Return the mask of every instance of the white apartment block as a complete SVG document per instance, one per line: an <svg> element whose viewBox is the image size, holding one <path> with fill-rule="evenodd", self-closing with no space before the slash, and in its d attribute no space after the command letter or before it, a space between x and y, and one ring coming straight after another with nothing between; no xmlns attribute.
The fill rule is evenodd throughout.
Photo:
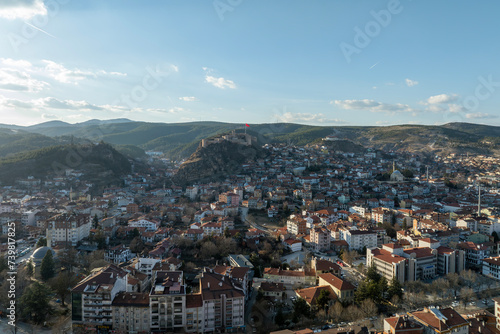
<svg viewBox="0 0 500 334"><path fill-rule="evenodd" d="M51 245L58 244L69 244L75 247L79 241L89 236L91 227L91 220L90 215L84 214L77 215L73 214L60 214L48 220L46 232L47 240L50 241Z"/></svg>
<svg viewBox="0 0 500 334"><path fill-rule="evenodd" d="M340 234L340 239L345 240L348 244L350 250L359 250L364 248L362 247L370 248L377 247L377 233L369 231L353 230L343 228L339 230Z"/></svg>

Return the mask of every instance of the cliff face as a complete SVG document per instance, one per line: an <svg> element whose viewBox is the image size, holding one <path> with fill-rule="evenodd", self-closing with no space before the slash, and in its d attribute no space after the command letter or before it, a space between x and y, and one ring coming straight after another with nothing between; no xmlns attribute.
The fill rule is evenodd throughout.
<svg viewBox="0 0 500 334"><path fill-rule="evenodd" d="M228 175L238 173L241 169L242 164L248 162L252 162L267 155L267 152L261 148L256 146L246 146L226 141L222 141L224 142L212 144L206 147L199 145L197 149L190 157L187 161L182 164L173 179L175 183L184 184L196 181L206 181L219 180L224 178Z"/></svg>

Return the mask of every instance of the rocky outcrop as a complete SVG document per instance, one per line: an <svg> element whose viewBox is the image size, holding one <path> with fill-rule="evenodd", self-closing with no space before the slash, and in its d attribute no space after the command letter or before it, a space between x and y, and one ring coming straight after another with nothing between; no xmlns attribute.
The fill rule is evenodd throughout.
<svg viewBox="0 0 500 334"><path fill-rule="evenodd" d="M182 164L173 179L176 184L185 184L200 181L211 181L219 180L239 172L242 168L242 164L255 161L266 156L267 152L263 149L255 145L249 146L234 143L228 141L212 144L206 147L199 145L196 151L191 155L189 159Z"/></svg>

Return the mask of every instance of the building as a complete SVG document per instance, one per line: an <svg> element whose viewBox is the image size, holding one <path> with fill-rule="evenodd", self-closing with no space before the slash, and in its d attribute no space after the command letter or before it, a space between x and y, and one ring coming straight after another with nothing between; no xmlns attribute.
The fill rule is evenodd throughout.
<svg viewBox="0 0 500 334"><path fill-rule="evenodd" d="M387 279L389 282L395 277L402 285L405 281L409 280L406 273L407 259L401 255L403 250L402 246L395 244L387 244L380 248L367 248L366 264L368 268L370 266L375 266L377 272Z"/></svg>
<svg viewBox="0 0 500 334"><path fill-rule="evenodd" d="M265 282L265 281L261 283L259 290L266 297L272 297L270 298L281 300L281 298L285 295L285 291L286 289L283 283L275 283Z"/></svg>
<svg viewBox="0 0 500 334"><path fill-rule="evenodd" d="M424 329L422 325L406 315L402 316L397 316L384 319L384 334L423 334Z"/></svg>
<svg viewBox="0 0 500 334"><path fill-rule="evenodd" d="M132 220L128 222L128 226L134 228L142 228L140 227L146 228L146 231L155 231L159 228L160 222L154 220L142 218L136 220Z"/></svg>
<svg viewBox="0 0 500 334"><path fill-rule="evenodd" d="M313 307L316 305L316 301L322 291L326 290L328 292L328 296L330 300L329 302L330 306L337 298L332 288L328 285L322 285L301 289L295 290L296 296L305 300L309 306Z"/></svg>
<svg viewBox="0 0 500 334"><path fill-rule="evenodd" d="M150 294L150 316L151 330L155 331L179 331L185 327L185 307L186 299L185 286L183 283L183 271L155 271L154 276L153 285Z"/></svg>
<svg viewBox="0 0 500 334"><path fill-rule="evenodd" d="M228 277L216 273L212 270L206 268L200 279L200 289L203 302L203 327L205 332L208 331L212 332L219 331L226 329L231 329L235 330L244 327L245 292L243 291L243 287L234 280Z"/></svg>
<svg viewBox="0 0 500 334"><path fill-rule="evenodd" d="M466 320L457 312L452 308L445 308L441 309L431 308L426 308L422 311L417 311L410 313L414 320L424 326L424 334L442 334L446 333L463 334L469 334L469 322Z"/></svg>
<svg viewBox="0 0 500 334"><path fill-rule="evenodd" d="M345 240L348 244L350 250L360 250L364 248L364 247L368 248L377 247L377 233L375 232L367 231L355 230L344 228L340 228L339 231L341 240Z"/></svg>
<svg viewBox="0 0 500 334"><path fill-rule="evenodd" d="M71 291L72 303L72 317L73 329L82 328L100 330L113 330L113 325L112 302L119 292L126 291L127 283L127 273L122 269L114 265L110 265L106 267L94 272L76 285Z"/></svg>
<svg viewBox="0 0 500 334"><path fill-rule="evenodd" d="M149 298L149 294L140 292L119 292L112 301L112 316L113 330L117 333L133 333L144 334L149 333L150 329Z"/></svg>
<svg viewBox="0 0 500 334"><path fill-rule="evenodd" d="M49 247L56 245L67 245L76 246L79 241L89 236L91 227L91 219L89 214L60 214L49 219L47 223L46 234Z"/></svg>
<svg viewBox="0 0 500 334"><path fill-rule="evenodd" d="M315 227L317 228L312 228L310 231L310 243L313 247L315 251L319 251L328 250L330 249L330 233L325 228Z"/></svg>
<svg viewBox="0 0 500 334"><path fill-rule="evenodd" d="M490 249L487 245L481 244L476 244L472 242L462 242L457 244L457 248L465 252L465 262L468 268L482 268L482 260L490 256Z"/></svg>
<svg viewBox="0 0 500 334"><path fill-rule="evenodd" d="M483 258L482 269L482 274L488 277L490 277L499 280L500 278L500 256L498 257L492 257L484 259Z"/></svg>
<svg viewBox="0 0 500 334"><path fill-rule="evenodd" d="M288 232L294 235L302 234L306 234L306 220L302 218L296 217L292 218L287 220L287 232Z"/></svg>
<svg viewBox="0 0 500 334"><path fill-rule="evenodd" d="M339 300L342 302L347 301L352 301L354 297L354 292L356 287L352 284L346 281L341 279L334 275L330 273L327 273L319 275L319 281L318 285L322 286L323 285L330 286Z"/></svg>
<svg viewBox="0 0 500 334"><path fill-rule="evenodd" d="M105 252L104 256L104 260L111 263L115 264L119 264L123 262L125 262L132 258L132 254L129 248L123 245L123 244L111 248Z"/></svg>
<svg viewBox="0 0 500 334"><path fill-rule="evenodd" d="M300 270L284 270L277 268L271 268L267 267L269 268L264 268L264 277L267 281L275 283L294 284L300 284L310 286L315 285L316 281L316 274L314 270L306 270L308 271Z"/></svg>
<svg viewBox="0 0 500 334"><path fill-rule="evenodd" d="M437 256L437 275L442 276L452 273L459 273L465 270L465 252L462 250L456 250L443 246L437 248L438 253Z"/></svg>

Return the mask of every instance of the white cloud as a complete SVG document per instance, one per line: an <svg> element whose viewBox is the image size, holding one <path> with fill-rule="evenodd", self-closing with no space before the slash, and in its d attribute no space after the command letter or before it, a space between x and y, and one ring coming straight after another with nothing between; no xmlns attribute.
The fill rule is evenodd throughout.
<svg viewBox="0 0 500 334"><path fill-rule="evenodd" d="M56 115L52 114L47 114L45 113L41 115L42 119L47 120L53 120L58 119L60 118Z"/></svg>
<svg viewBox="0 0 500 334"><path fill-rule="evenodd" d="M48 83L32 78L30 74L26 72L17 69L7 68L0 68L0 90L20 91L25 92L38 92L50 86Z"/></svg>
<svg viewBox="0 0 500 334"><path fill-rule="evenodd" d="M432 96L428 98L426 102L429 104L437 104L448 103L456 101L458 99L458 95L456 94L440 94L438 95Z"/></svg>
<svg viewBox="0 0 500 334"><path fill-rule="evenodd" d="M362 100L335 100L334 103L341 108L347 110L368 110L371 112L399 113L415 113L420 111L413 108L406 104L396 103L398 104L392 104L375 101L375 100L364 99Z"/></svg>
<svg viewBox="0 0 500 334"><path fill-rule="evenodd" d="M67 69L64 65L48 60L42 60L45 66L42 70L43 73L56 80L62 83L71 83L76 84L80 81L87 79L96 79L99 77L113 77L118 76L122 77L127 75L125 73L115 72L109 72L102 70L95 71L95 72L86 70L74 69Z"/></svg>
<svg viewBox="0 0 500 334"><path fill-rule="evenodd" d="M2 0L0 3L0 17L10 19L10 20L19 18L26 20L31 18L37 15L47 15L47 9L44 4L43 0Z"/></svg>
<svg viewBox="0 0 500 334"><path fill-rule="evenodd" d="M497 115L493 115L485 113L477 112L479 113L469 113L464 116L469 119L488 119L496 118L500 117Z"/></svg>
<svg viewBox="0 0 500 334"><path fill-rule="evenodd" d="M177 113L184 112L188 111L184 108L178 107L173 107L168 110L168 112L173 113Z"/></svg>
<svg viewBox="0 0 500 334"><path fill-rule="evenodd" d="M179 100L187 102L191 102L199 100L196 97L192 96L186 96L184 97L179 97Z"/></svg>
<svg viewBox="0 0 500 334"><path fill-rule="evenodd" d="M412 80L408 78L405 79L406 84L408 87L412 87L418 85L419 82L417 81Z"/></svg>
<svg viewBox="0 0 500 334"><path fill-rule="evenodd" d="M321 113L314 114L308 113L298 113L286 112L277 116L278 120L282 122L291 123L297 122L316 123L331 123L342 124L347 122L340 119L331 119L327 117Z"/></svg>
<svg viewBox="0 0 500 334"><path fill-rule="evenodd" d="M222 77L217 78L213 76L207 75L205 78L206 82L211 84L216 87L222 89L228 88L232 89L236 89L236 84L231 80L225 79Z"/></svg>

